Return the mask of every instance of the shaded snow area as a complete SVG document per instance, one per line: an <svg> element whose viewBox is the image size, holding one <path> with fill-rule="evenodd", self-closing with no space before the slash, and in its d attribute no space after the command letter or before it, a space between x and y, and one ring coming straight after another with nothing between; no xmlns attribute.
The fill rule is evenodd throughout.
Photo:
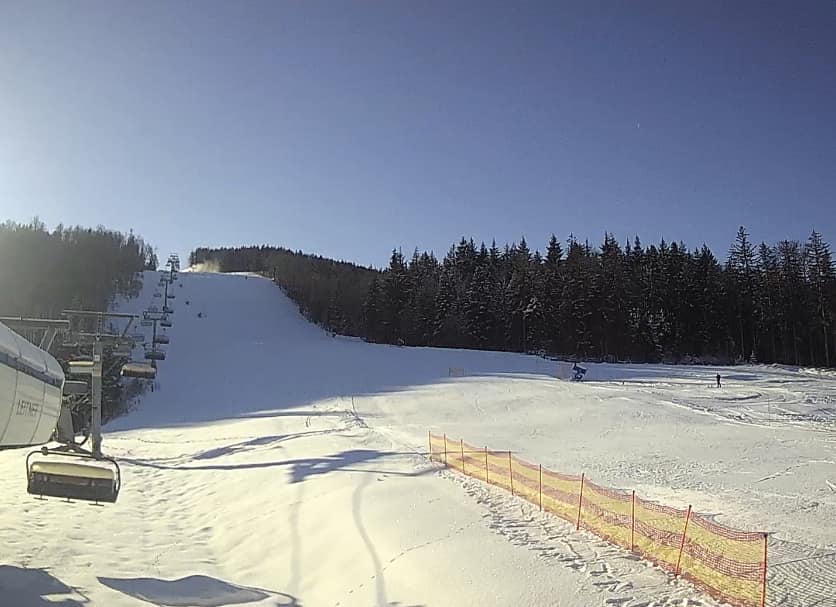
<svg viewBox="0 0 836 607"><path fill-rule="evenodd" d="M0 561L0 604L19 607L142 606L456 606L673 607L718 605L711 598L633 556L567 524L494 487L437 468L426 460L427 430L497 449L513 449L522 458L568 474L584 472L597 483L629 489L676 507L688 506L734 528L770 531L770 605L836 605L836 376L775 366L718 368L591 364L584 383L562 381L560 363L514 354L374 345L330 335L305 321L276 285L255 276L183 273L177 287L170 343L153 391L146 392L128 415L105 426L104 449L122 464L124 481L118 504L103 507L57 500L39 501L25 494L24 451L0 452L0 515L5 523ZM142 296L119 307L137 312L151 303L158 276L148 272ZM465 377L448 378L449 368L464 369ZM714 387L716 372L723 376L723 388Z"/></svg>

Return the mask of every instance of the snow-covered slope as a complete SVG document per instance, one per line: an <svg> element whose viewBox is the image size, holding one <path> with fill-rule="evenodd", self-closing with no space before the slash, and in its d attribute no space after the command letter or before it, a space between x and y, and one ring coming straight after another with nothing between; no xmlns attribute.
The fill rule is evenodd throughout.
<svg viewBox="0 0 836 607"><path fill-rule="evenodd" d="M678 507L687 503L729 525L775 532L770 604L816 596L833 583L834 557L821 556L836 548L836 471L833 452L836 382L832 376L772 367L723 368L724 388L712 388L715 368L593 365L583 385L560 381L556 362L513 354L383 346L331 336L301 319L293 304L271 282L254 276L182 273L170 343L153 392L146 393L133 413L106 426L104 449L121 460L125 483L118 504L106 507L35 500L26 495L22 451L0 453L0 514L5 522L0 585L0 605L216 606L229 605L501 605L624 606L714 605L705 595L643 563L495 489L433 468L423 456L428 429L499 449L512 448L525 458L568 473L584 472L601 483L630 488ZM141 297L120 307L137 311L149 304L157 276L150 274ZM450 367L465 369L466 378L448 378Z"/></svg>

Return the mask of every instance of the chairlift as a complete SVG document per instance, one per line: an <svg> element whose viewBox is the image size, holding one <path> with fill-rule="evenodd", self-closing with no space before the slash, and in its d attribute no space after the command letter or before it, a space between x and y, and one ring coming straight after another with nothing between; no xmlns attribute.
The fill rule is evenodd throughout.
<svg viewBox="0 0 836 607"><path fill-rule="evenodd" d="M160 326L165 328L169 328L172 327L172 323L170 320L166 319L162 319L160 322Z"/></svg>
<svg viewBox="0 0 836 607"><path fill-rule="evenodd" d="M115 348L111 351L111 355L118 358L125 358L130 356L133 348L126 346L120 346Z"/></svg>
<svg viewBox="0 0 836 607"><path fill-rule="evenodd" d="M154 298L160 298L162 297L161 293L157 292L156 291L153 295Z"/></svg>
<svg viewBox="0 0 836 607"><path fill-rule="evenodd" d="M162 310L164 314L171 314L175 311L173 309L168 306L164 306Z"/></svg>
<svg viewBox="0 0 836 607"><path fill-rule="evenodd" d="M153 325L153 321L151 320L145 319L140 322L140 325L145 327L149 327Z"/></svg>
<svg viewBox="0 0 836 607"><path fill-rule="evenodd" d="M159 308L157 306L151 305L149 307L148 305L147 312L150 313L157 313L159 312Z"/></svg>
<svg viewBox="0 0 836 607"><path fill-rule="evenodd" d="M150 360L165 360L166 356L165 352L161 350L151 350L145 352L145 359Z"/></svg>
<svg viewBox="0 0 836 607"><path fill-rule="evenodd" d="M135 361L131 361L122 366L120 374L123 377L142 379L154 379L156 376L156 368L149 364Z"/></svg>
<svg viewBox="0 0 836 607"><path fill-rule="evenodd" d="M141 342L145 340L145 335L141 333L135 333L129 336L135 342Z"/></svg>
<svg viewBox="0 0 836 607"><path fill-rule="evenodd" d="M89 375L91 374L94 363L92 360L73 360L69 362L69 374L78 376L79 375Z"/></svg>
<svg viewBox="0 0 836 607"><path fill-rule="evenodd" d="M154 343L159 344L169 344L170 342L170 337L167 335L163 334L159 334L154 337Z"/></svg>
<svg viewBox="0 0 836 607"><path fill-rule="evenodd" d="M66 396L78 396L87 394L89 390L89 386L86 381L70 380L65 380L63 386L62 393Z"/></svg>
<svg viewBox="0 0 836 607"><path fill-rule="evenodd" d="M170 299L175 299L175 294L173 293L168 293L167 296Z"/></svg>
<svg viewBox="0 0 836 607"><path fill-rule="evenodd" d="M27 493L41 497L53 497L97 502L116 503L121 485L121 474L119 466L114 459L105 457L96 457L85 451L68 451L50 450L45 447L40 450L28 453L26 463L28 484ZM36 455L42 455L44 459L31 460ZM81 461L73 462L69 458L76 458ZM49 455L57 456L47 461Z"/></svg>

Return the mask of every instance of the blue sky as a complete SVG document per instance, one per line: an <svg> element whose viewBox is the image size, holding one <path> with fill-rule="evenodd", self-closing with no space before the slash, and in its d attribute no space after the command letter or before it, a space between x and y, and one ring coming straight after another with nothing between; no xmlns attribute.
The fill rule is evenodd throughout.
<svg viewBox="0 0 836 607"><path fill-rule="evenodd" d="M522 237L542 250L550 233L600 242L606 229L622 240L637 233L646 244L665 236L695 247L705 241L723 259L740 223L747 226L755 240L804 239L814 227L836 246L836 3L828 1L784 2L575 2L571 3L413 2L111 2L0 2L0 219L27 220L37 214L47 223L98 225L139 232L159 248L161 256L200 245L277 244L369 264L384 265L392 247L444 250L463 235L502 243Z"/></svg>

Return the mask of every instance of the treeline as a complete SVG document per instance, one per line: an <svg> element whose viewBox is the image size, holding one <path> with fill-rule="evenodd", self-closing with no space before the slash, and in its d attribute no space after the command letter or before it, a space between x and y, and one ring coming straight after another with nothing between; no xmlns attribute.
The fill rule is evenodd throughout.
<svg viewBox="0 0 836 607"><path fill-rule="evenodd" d="M755 361L831 367L835 362L833 320L836 309L836 275L829 245L814 231L805 243L789 240L755 246L742 226L724 264L705 246L691 251L682 243L663 241L646 247L637 239L622 246L608 233L598 248L570 237L564 247L553 235L543 254L531 250L525 240L499 248L463 239L439 261L432 253L416 251L408 261L399 251L393 251L388 268L381 272L284 251L295 263L274 263L268 255L259 257L259 264L250 265L255 248L216 250L201 249L195 260L219 260L222 269L258 271L274 275L303 310L317 309L316 321L333 330L359 335L373 342L550 353L582 359L658 362L708 362ZM356 288L339 291L333 286L361 280L369 286L364 294ZM322 269L328 267L328 288L323 288ZM224 255L232 255L237 261L229 266Z"/></svg>
<svg viewBox="0 0 836 607"><path fill-rule="evenodd" d="M203 265L207 270L225 272L257 272L274 279L298 306L301 313L309 320L329 330L343 335L364 336L364 304L370 285L381 272L347 262L334 260L277 247L262 246L258 247L218 248L199 248L189 254L189 266Z"/></svg>
<svg viewBox="0 0 836 607"><path fill-rule="evenodd" d="M59 318L64 309L78 309L106 311L116 296L137 296L142 286L140 272L145 269L157 269L157 258L152 247L136 236L102 228L65 227L60 225L51 232L36 218L30 224L4 223L0 227L0 316ZM129 399L142 389L138 381L120 382L119 367L107 355L104 366L102 416L105 421L124 413ZM66 361L81 355L91 355L90 347L62 343L59 337L51 351L67 370ZM74 407L74 416L78 416L78 430L90 423L90 403L84 402ZM37 332L22 331L25 337L37 341Z"/></svg>
<svg viewBox="0 0 836 607"><path fill-rule="evenodd" d="M139 237L101 228L65 227L60 225L51 232L37 218L28 224L6 223L0 225L0 308L0 315L10 315L57 318L65 308L105 311L116 295L135 296L142 286L137 273L145 269L156 269L157 259L153 249Z"/></svg>

